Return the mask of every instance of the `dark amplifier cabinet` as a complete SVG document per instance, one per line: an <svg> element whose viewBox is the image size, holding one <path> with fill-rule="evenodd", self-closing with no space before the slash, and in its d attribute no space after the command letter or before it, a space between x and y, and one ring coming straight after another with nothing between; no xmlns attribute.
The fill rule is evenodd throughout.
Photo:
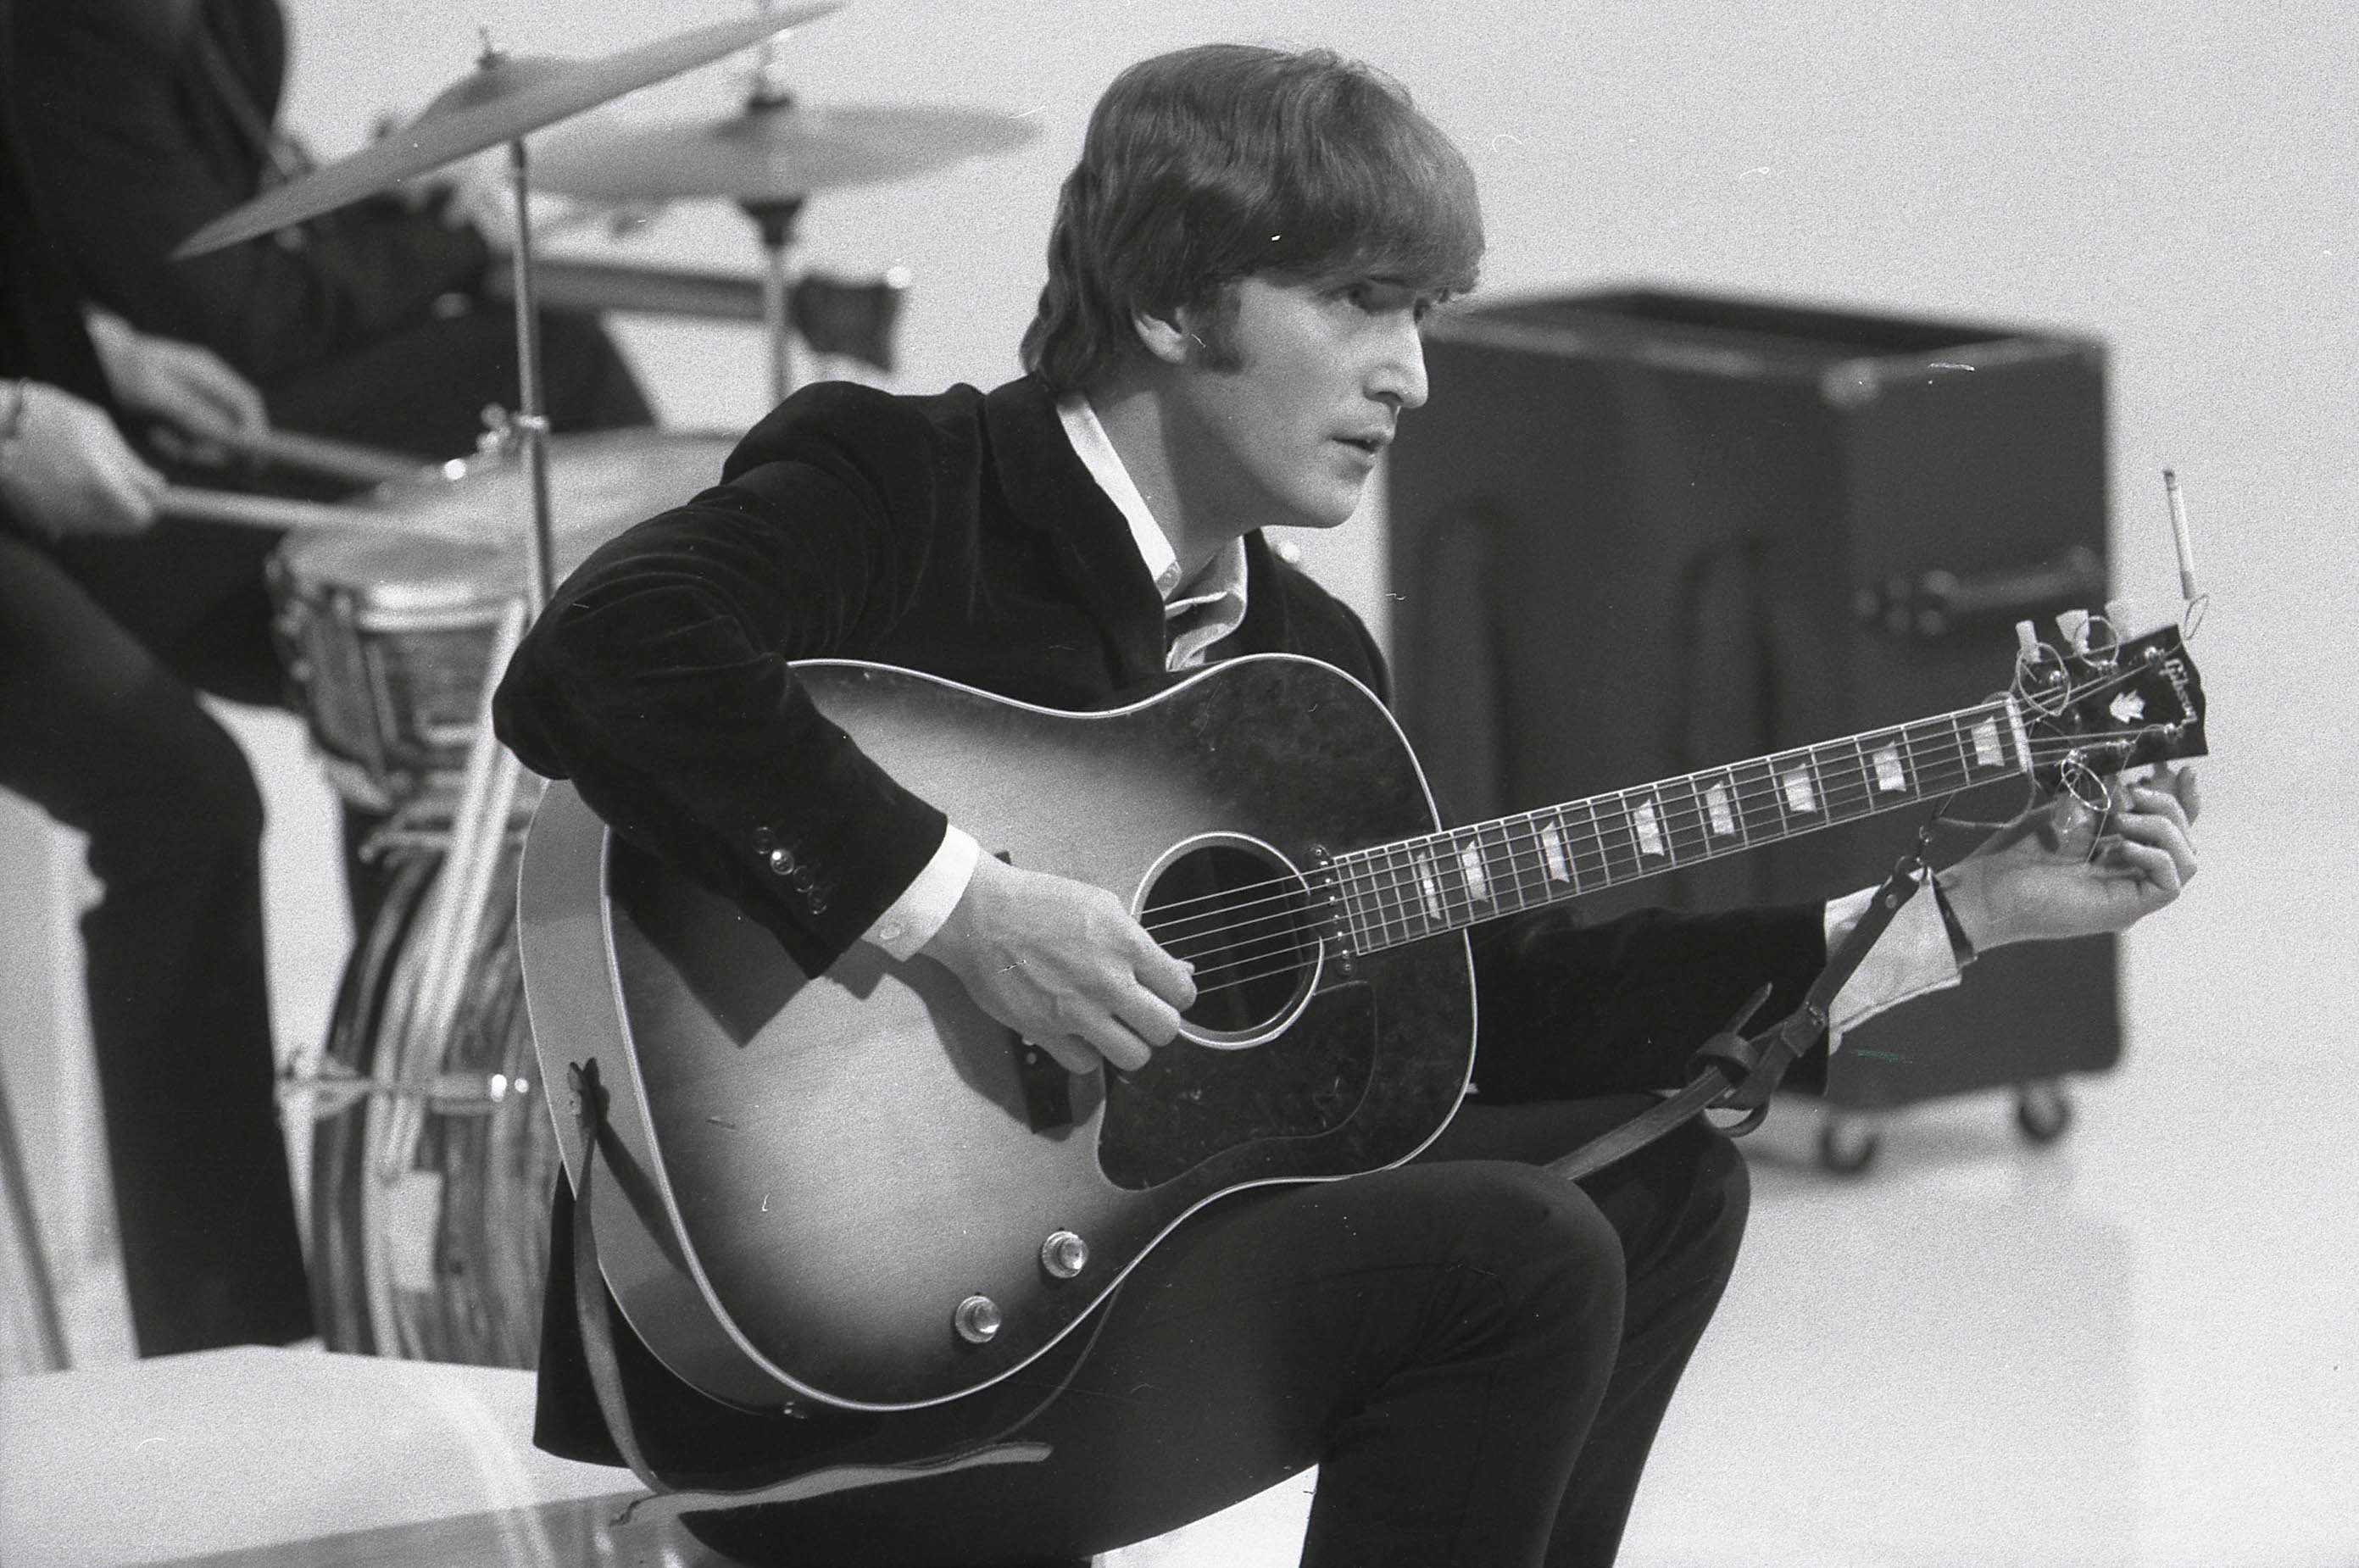
<svg viewBox="0 0 2359 1568"><path fill-rule="evenodd" d="M1398 708L1449 817L1461 821L1548 804L1963 706L2007 686L2018 619L2103 606L2108 479L2103 347L2087 338L1632 289L1542 298L1444 316L1428 332L1430 403L1405 418L1390 460L1390 545ZM1831 1104L1866 1108L2110 1066L2120 1051L2113 942L2105 939L1987 955L1960 990L1912 1004L1851 1034L1827 1081ZM1592 900L1600 915L1647 903L1701 909L1829 896L1880 878L1919 824L1903 811L1669 876ZM1962 814L2002 818L2021 803L2019 787L1959 802Z"/></svg>

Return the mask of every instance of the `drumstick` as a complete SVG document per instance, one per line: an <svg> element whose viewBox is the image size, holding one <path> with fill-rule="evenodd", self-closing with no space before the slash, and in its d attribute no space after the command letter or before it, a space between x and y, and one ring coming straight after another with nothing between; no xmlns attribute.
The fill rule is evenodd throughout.
<svg viewBox="0 0 2359 1568"><path fill-rule="evenodd" d="M276 530L322 529L411 533L455 539L473 538L472 534L424 525L415 518L356 506L342 506L235 493L166 485L154 497L159 516L184 520L207 521Z"/></svg>
<svg viewBox="0 0 2359 1568"><path fill-rule="evenodd" d="M329 477L370 485L415 477L430 463L427 458L286 430L218 437L218 443L234 452L269 463L309 471Z"/></svg>

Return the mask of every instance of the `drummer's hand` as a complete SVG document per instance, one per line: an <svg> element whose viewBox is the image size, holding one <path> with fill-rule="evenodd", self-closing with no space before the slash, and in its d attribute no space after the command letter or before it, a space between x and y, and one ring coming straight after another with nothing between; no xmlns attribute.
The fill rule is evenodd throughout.
<svg viewBox="0 0 2359 1568"><path fill-rule="evenodd" d="M1120 1070L1136 1069L1178 1034L1180 1010L1196 999L1191 967L1163 951L1113 895L1099 887L1049 874L1021 870L984 855L951 917L920 952L953 971L984 1010L1075 1073L1093 1072L1103 1060Z"/></svg>
<svg viewBox="0 0 2359 1568"><path fill-rule="evenodd" d="M13 438L0 444L0 500L11 517L40 536L53 539L78 535L122 535L141 532L155 520L155 498L164 481L134 452L106 413L93 404L47 383L21 382L23 400ZM9 388L0 386L0 399L13 396Z"/></svg>
<svg viewBox="0 0 2359 1568"><path fill-rule="evenodd" d="M91 336L117 401L128 411L162 419L198 441L220 441L233 437L258 435L268 430L268 416L260 392L212 352L195 344L141 333L118 317L96 309L87 313Z"/></svg>

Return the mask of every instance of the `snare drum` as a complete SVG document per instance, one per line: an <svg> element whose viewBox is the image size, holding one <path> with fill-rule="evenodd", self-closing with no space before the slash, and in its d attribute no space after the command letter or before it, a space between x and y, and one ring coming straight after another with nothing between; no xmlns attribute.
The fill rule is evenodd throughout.
<svg viewBox="0 0 2359 1568"><path fill-rule="evenodd" d="M299 530L288 535L271 563L270 579L291 685L333 784L349 800L384 811L417 796L429 779L460 772L473 735L495 629L505 604L523 590L530 487L520 452L462 459L379 489L353 506L386 515L385 529ZM549 456L557 575L561 578L606 539L716 483L734 438L716 433L635 430L554 438Z"/></svg>

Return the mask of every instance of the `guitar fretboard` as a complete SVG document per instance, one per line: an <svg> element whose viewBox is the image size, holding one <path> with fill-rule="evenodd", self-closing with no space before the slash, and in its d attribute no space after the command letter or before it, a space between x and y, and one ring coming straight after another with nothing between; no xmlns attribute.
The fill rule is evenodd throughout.
<svg viewBox="0 0 2359 1568"><path fill-rule="evenodd" d="M2011 697L1947 714L1335 856L1330 863L1345 934L1358 953L1393 947L2031 771L2024 729Z"/></svg>

